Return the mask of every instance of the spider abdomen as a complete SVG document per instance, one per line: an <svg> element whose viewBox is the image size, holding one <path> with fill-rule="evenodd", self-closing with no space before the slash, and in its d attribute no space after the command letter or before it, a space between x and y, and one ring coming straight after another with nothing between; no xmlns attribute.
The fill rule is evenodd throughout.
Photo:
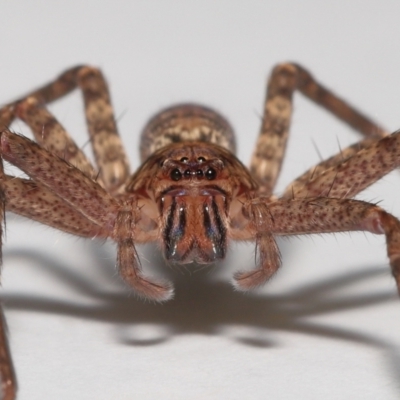
<svg viewBox="0 0 400 400"><path fill-rule="evenodd" d="M234 133L233 129L227 120L218 113L211 109L203 106L192 104L184 104L175 106L162 110L149 120L142 133L140 147L141 161L143 162L149 158L154 152L164 147L174 143L185 142L203 142L216 144L226 149L235 154L236 148Z"/></svg>

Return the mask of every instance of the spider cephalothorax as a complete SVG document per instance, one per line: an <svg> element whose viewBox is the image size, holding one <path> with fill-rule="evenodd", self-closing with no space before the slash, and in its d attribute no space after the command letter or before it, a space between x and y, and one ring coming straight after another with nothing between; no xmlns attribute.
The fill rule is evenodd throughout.
<svg viewBox="0 0 400 400"><path fill-rule="evenodd" d="M391 135L315 81L307 71L295 64L281 64L273 70L268 86L260 135L248 170L234 155L236 146L233 131L227 120L209 108L191 104L170 107L153 117L143 131L140 149L142 165L131 177L129 164L117 130L107 86L101 72L96 68L80 66L68 70L53 82L0 109L0 157L27 173L28 179L5 175L0 161L0 215L11 211L78 236L108 238L116 242L118 250L117 265L122 278L141 296L158 301L169 300L173 294L172 284L143 276L135 247L136 243L159 242L166 260L179 264L192 263L209 264L225 257L229 240L254 241L257 249L257 268L235 274L235 286L243 291L264 284L280 267L280 255L274 236L363 230L385 235L392 272L400 288L400 221L376 205L352 199L355 195L400 165L400 132ZM289 131L292 108L292 95L296 89L368 137L307 171L291 183L280 197L272 195L281 166ZM83 94L90 140L97 164L95 168L61 125L45 108L45 104L60 98L78 86ZM4 397L11 400L15 397L16 386L3 325L0 317L0 368ZM15 118L20 118L31 128L37 143L10 131L9 126Z"/></svg>
<svg viewBox="0 0 400 400"><path fill-rule="evenodd" d="M187 105L165 110L152 120L153 126L157 120L163 120L166 112L171 116L167 131L174 131L174 141L151 154L148 159L131 179L126 188L127 192L140 194L140 200L153 202L157 207L157 212L154 212L155 222L155 229L159 229L166 260L184 264L194 262L202 264L213 262L225 257L231 218L236 216L232 206L258 187L246 169L230 151L215 143L228 145L231 131L226 122L223 129L216 130L212 121L223 121L222 117L210 110L199 106ZM190 110L190 128L186 128L188 124L186 118ZM149 129L145 129L144 138L148 135ZM184 140L178 133L182 129ZM163 136L163 131L159 128L158 132ZM201 118L206 113L207 119ZM208 138L212 142L205 142ZM186 116L181 119L182 113Z"/></svg>
<svg viewBox="0 0 400 400"><path fill-rule="evenodd" d="M144 130L142 142L147 142L150 135L155 141L158 136L164 140L164 145L153 153L148 155L148 159L131 178L126 188L127 192L136 194L140 203L147 200L157 206L157 210L153 214L155 220L154 229L159 230L164 254L166 260L182 264L194 262L201 264L207 264L225 257L228 236L231 229L231 219L235 220L236 214L240 213L238 202L244 203L258 187L245 167L233 154L233 132L226 120L214 111L197 105L183 105L167 109L153 118Z"/></svg>

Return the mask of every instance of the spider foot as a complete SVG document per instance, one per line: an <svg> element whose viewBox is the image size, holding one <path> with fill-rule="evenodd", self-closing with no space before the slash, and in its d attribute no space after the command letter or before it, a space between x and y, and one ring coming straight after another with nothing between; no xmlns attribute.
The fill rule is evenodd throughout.
<svg viewBox="0 0 400 400"><path fill-rule="evenodd" d="M233 284L234 288L240 291L245 291L253 289L258 287L262 285L267 282L270 278L272 274L264 268L260 268L247 271L240 271L234 274Z"/></svg>
<svg viewBox="0 0 400 400"><path fill-rule="evenodd" d="M151 279L141 274L137 274L128 278L124 277L126 282L132 287L137 295L145 299L151 300L159 302L163 302L172 299L174 294L174 289L172 284L168 281L164 281Z"/></svg>

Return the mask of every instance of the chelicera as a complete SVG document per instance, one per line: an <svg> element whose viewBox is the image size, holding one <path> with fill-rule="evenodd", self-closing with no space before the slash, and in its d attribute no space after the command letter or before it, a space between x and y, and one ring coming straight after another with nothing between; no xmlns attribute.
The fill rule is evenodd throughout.
<svg viewBox="0 0 400 400"><path fill-rule="evenodd" d="M257 251L256 268L234 274L234 286L241 290L248 290L264 284L280 267L280 253L275 241L276 236L363 230L386 236L388 256L396 284L400 286L400 221L376 205L353 199L355 195L400 165L400 133L390 134L321 85L303 67L288 63L274 67L268 84L260 133L248 170L235 156L235 139L232 128L225 118L209 108L193 104L178 105L164 110L153 117L143 130L140 147L142 165L133 175L118 133L107 85L101 72L94 67L80 66L68 70L53 81L0 109L0 217L8 210L74 235L92 238L108 238L116 242L118 250L117 265L120 275L138 295L158 302L173 298L173 288L169 282L151 279L143 274L135 245L148 242L158 242L167 261L179 264L209 264L225 258L229 241L254 241ZM292 95L296 89L363 134L365 138L312 168L295 179L279 197L273 193L284 156L292 112ZM95 156L95 168L57 120L50 114L45 105L62 97L77 87L82 90L91 145ZM3 322L0 318L0 370L4 399L15 399L16 385ZM22 120L31 128L36 142L10 131L10 125L16 117ZM28 178L11 177L3 171L3 159L25 172Z"/></svg>

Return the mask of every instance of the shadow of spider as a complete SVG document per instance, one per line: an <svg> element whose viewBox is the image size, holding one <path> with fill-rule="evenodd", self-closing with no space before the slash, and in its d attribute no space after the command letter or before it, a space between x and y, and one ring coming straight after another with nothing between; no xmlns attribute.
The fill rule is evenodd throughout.
<svg viewBox="0 0 400 400"><path fill-rule="evenodd" d="M26 260L68 286L70 290L80 294L95 302L94 306L34 295L14 294L4 290L1 297L7 309L20 310L64 315L122 325L149 324L167 326L170 333L162 341L173 335L192 333L216 334L225 326L243 326L266 330L295 332L372 345L384 345L380 340L364 334L311 322L310 317L355 309L360 309L398 300L394 292L389 290L371 294L345 296L336 292L351 285L374 279L388 273L384 268L369 268L361 271L351 272L317 283L308 284L288 294L274 295L256 292L251 292L245 295L234 291L229 283L213 281L208 273L198 273L190 277L177 274L173 277L177 295L173 300L162 304L149 303L136 298L116 276L108 255L99 256L99 252L106 251L100 244L93 244L99 264L99 274L113 282L112 288L102 289L96 281L69 268L57 259L50 258L44 254L29 250L5 251L6 260L17 259ZM238 340L253 346L271 346L269 342L247 340L243 338ZM131 343L146 344L132 339Z"/></svg>
<svg viewBox="0 0 400 400"><path fill-rule="evenodd" d="M266 348L280 346L269 338L272 331L291 332L360 344L375 348L383 354L391 376L398 381L400 368L400 356L396 345L380 339L378 330L376 336L312 321L312 317L377 306L399 300L392 290L363 294L343 295L343 290L357 284L371 281L388 273L383 267L371 267L302 286L292 292L279 295L256 292L245 295L234 291L229 283L213 281L208 273L198 273L193 276L173 275L177 294L173 300L163 304L148 303L136 298L116 276L107 247L97 243L90 243L91 249L95 252L99 267L98 274L112 283L104 288L94 279L67 266L58 259L52 258L43 253L29 250L5 251L5 260L21 260L42 270L67 287L71 291L90 300L90 304L38 295L14 293L4 289L0 297L7 310L54 314L116 325L117 339L122 345L137 346L156 346L176 336L190 334L223 335L245 346ZM145 339L136 335L135 328L143 324L162 328L162 334L155 338ZM246 334L239 330L239 335L231 336L237 327L244 327ZM225 328L235 327L228 334Z"/></svg>

